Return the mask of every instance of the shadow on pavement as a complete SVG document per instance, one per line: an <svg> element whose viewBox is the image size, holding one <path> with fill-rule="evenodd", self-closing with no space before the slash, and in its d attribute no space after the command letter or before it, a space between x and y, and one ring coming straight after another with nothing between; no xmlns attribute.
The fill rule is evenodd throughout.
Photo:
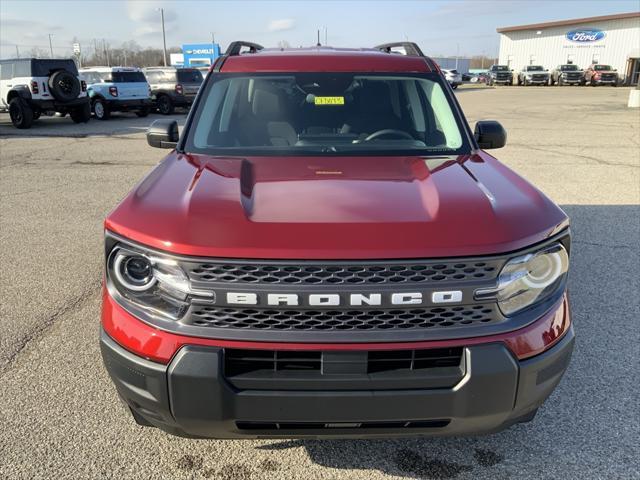
<svg viewBox="0 0 640 480"><path fill-rule="evenodd" d="M640 466L634 452L637 447L637 386L628 374L637 370L639 346L640 292L640 205L606 206L567 205L562 207L571 218L573 238L569 287L576 333L576 346L569 369L558 387L531 423L517 425L497 434L479 437L391 439L384 440L291 440L263 445L258 449L275 451L303 447L313 462L328 467L347 470L378 470L386 474L420 478L455 478L466 473L470 478L510 478L516 476L531 478L590 478L595 471L603 478L632 478Z"/></svg>
<svg viewBox="0 0 640 480"><path fill-rule="evenodd" d="M184 125L188 111L184 110L172 115L166 116L151 112L147 117L139 118L134 113L114 112L111 118L103 121L93 118L87 123L75 124L68 115L64 117L51 117L43 116L36 120L29 129L19 130L13 126L8 114L0 114L0 137L6 137L10 138L19 137L33 138L38 137L53 137L84 138L94 136L130 135L144 133L152 122L159 119L170 118L177 120L180 127Z"/></svg>

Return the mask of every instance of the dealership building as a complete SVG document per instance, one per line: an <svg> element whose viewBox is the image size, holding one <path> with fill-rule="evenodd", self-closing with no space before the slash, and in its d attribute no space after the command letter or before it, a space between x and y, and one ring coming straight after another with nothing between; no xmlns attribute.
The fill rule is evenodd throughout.
<svg viewBox="0 0 640 480"><path fill-rule="evenodd" d="M584 69L593 63L598 63L610 65L617 70L620 78L626 83L636 84L640 75L640 12L627 13L507 27L496 29L500 36L499 64L508 65L516 72L528 65L541 65L550 70L561 64L572 63Z"/></svg>

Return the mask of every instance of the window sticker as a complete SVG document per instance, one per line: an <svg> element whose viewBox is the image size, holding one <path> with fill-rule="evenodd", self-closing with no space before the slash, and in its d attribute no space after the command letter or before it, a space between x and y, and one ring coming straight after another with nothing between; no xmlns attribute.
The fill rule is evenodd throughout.
<svg viewBox="0 0 640 480"><path fill-rule="evenodd" d="M325 96L322 97L316 96L314 98L314 105L345 105L345 100L343 96L331 96L333 97Z"/></svg>

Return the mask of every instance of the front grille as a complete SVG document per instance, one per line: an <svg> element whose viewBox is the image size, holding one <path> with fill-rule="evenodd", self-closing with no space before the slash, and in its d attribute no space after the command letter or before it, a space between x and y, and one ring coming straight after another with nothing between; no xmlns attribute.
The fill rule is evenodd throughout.
<svg viewBox="0 0 640 480"><path fill-rule="evenodd" d="M615 79L615 75L611 74L601 74L601 80L610 81Z"/></svg>
<svg viewBox="0 0 640 480"><path fill-rule="evenodd" d="M532 79L536 81L543 80L547 79L545 75L532 75Z"/></svg>
<svg viewBox="0 0 640 480"><path fill-rule="evenodd" d="M501 265L499 260L482 260L484 261L428 262L403 263L397 262L349 264L348 263L322 264L313 264L297 263L293 264L241 263L230 262L190 264L186 265L190 279L195 282L234 284L238 283L251 284L317 285L362 284L406 284L454 281L458 283L470 281L485 280L495 278Z"/></svg>
<svg viewBox="0 0 640 480"><path fill-rule="evenodd" d="M322 330L326 331L337 330L377 330L400 329L434 329L482 324L492 324L502 322L504 319L494 304L478 304L480 305L425 308L359 310L254 309L234 308L223 308L208 306L193 306L191 313L185 321L190 324L203 327L273 330Z"/></svg>
<svg viewBox="0 0 640 480"><path fill-rule="evenodd" d="M405 429L418 428L422 429L446 427L451 421L447 419L437 419L433 420L408 420L380 422L333 422L329 423L319 422L285 422L287 423L238 421L236 425L239 430L255 430L260 431L285 430L329 430L352 429L364 430L375 429Z"/></svg>
<svg viewBox="0 0 640 480"><path fill-rule="evenodd" d="M266 373L280 376L304 374L306 377L331 374L358 373L374 374L386 372L406 372L449 367L458 367L461 363L463 349L461 347L447 348L406 350L354 351L343 353L312 351L262 350L246 349L224 349L224 372L227 379L249 374ZM362 369L355 364L362 363Z"/></svg>

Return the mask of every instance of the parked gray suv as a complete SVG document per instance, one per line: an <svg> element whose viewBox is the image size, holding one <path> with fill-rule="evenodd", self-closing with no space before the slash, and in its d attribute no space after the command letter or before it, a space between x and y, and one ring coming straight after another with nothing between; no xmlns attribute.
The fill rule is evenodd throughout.
<svg viewBox="0 0 640 480"><path fill-rule="evenodd" d="M203 80L202 72L195 68L157 67L144 68L144 72L151 89L152 100L159 113L166 115L173 114L175 107L185 107L189 108L193 102Z"/></svg>

